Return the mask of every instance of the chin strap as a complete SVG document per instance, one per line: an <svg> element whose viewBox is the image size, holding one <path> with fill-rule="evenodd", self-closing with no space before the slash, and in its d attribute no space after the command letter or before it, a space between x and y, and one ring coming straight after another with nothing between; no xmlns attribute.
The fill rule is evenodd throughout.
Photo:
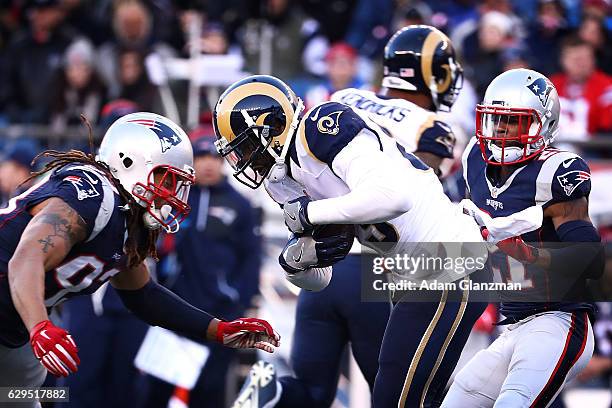
<svg viewBox="0 0 612 408"><path fill-rule="evenodd" d="M154 208L154 206L148 209L148 211L143 214L143 221L145 226L149 229L154 230L162 228L168 233L176 233L180 228L180 224L175 220L173 220L172 225L162 225L150 212L152 210L159 219L166 219L172 210L171 206L166 204L159 209Z"/></svg>
<svg viewBox="0 0 612 408"><path fill-rule="evenodd" d="M300 118L300 114L304 108L304 103L299 97L297 105L291 124L289 126L289 130L282 149L280 155L278 155L272 149L268 149L275 155L275 163L268 175L268 179L272 181L278 181L284 179L287 174L287 166L285 162L285 159L292 141L296 133Z"/></svg>

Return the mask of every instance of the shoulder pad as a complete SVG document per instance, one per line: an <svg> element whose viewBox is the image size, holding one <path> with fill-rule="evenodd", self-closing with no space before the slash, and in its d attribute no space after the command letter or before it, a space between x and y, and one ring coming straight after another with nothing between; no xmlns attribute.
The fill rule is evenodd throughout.
<svg viewBox="0 0 612 408"><path fill-rule="evenodd" d="M355 89L353 88L348 88L346 89L342 89L335 92L330 96L330 101L335 102L341 102L343 97L350 93Z"/></svg>
<svg viewBox="0 0 612 408"><path fill-rule="evenodd" d="M436 117L432 115L431 119L427 119L419 131L421 135L417 135L418 141L416 151L428 152L440 157L447 158L452 158L456 139L454 134L450 126L443 122L434 118Z"/></svg>
<svg viewBox="0 0 612 408"><path fill-rule="evenodd" d="M364 128L369 128L361 117L348 106L340 103L332 102L326 102L311 109L302 119L304 130L301 136L301 141L306 151L318 160L327 164L330 166L337 154Z"/></svg>
<svg viewBox="0 0 612 408"><path fill-rule="evenodd" d="M547 149L543 153L537 160L543 161L542 166L537 177L536 202L546 206L559 202L574 200L583 197L588 197L591 189L591 180L590 170L586 162L579 156L573 153L559 150Z"/></svg>
<svg viewBox="0 0 612 408"><path fill-rule="evenodd" d="M93 239L106 225L111 218L115 205L115 190L108 178L100 171L89 165L77 164L67 165L54 171L50 179L56 189L54 195L60 198L78 213L87 225L89 240Z"/></svg>

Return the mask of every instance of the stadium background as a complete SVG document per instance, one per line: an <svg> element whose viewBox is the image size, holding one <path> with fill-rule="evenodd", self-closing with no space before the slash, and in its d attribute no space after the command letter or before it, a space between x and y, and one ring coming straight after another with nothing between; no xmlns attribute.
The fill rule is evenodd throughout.
<svg viewBox="0 0 612 408"><path fill-rule="evenodd" d="M468 139L474 132L474 108L491 79L508 68L531 67L551 76L562 96L561 131L555 145L581 153L594 171L590 214L607 243L612 237L612 3L608 0L453 0L429 1L355 0L181 0L0 0L0 192L3 202L12 195L27 174L32 158L47 147L63 150L74 148L88 151L87 130L80 121L81 112L93 126L96 141L117 116L135 109L161 113L180 123L193 139L212 134L211 109L223 88L248 73L273 74L287 81L309 106L325 100L335 90L347 87L377 88L382 73L381 58L385 42L396 29L409 24L424 23L436 26L452 38L465 72L464 88L451 113L442 115L452 125L458 140L455 156L458 160ZM283 334L283 345L273 358L282 374L290 369L285 365L290 351L296 288L285 283L276 259L286 234L277 208L260 194L236 185L260 211L264 251L256 313L269 320ZM595 330L599 340L597 360L576 384L570 386L564 397L568 407L610 407L611 310L602 303L602 314ZM347 356L335 406L367 407L367 389L353 361ZM446 163L444 184L450 196L457 201L462 195L460 160ZM230 399L255 354L244 352L230 370L227 393ZM486 346L495 332L489 322L482 321L469 346L473 351Z"/></svg>

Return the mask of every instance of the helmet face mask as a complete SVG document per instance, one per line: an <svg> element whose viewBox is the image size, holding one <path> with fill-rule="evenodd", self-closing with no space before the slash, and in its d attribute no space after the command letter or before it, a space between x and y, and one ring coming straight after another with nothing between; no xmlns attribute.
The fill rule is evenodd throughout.
<svg viewBox="0 0 612 408"><path fill-rule="evenodd" d="M476 134L479 140L482 153L487 163L498 165L512 165L526 161L540 153L546 146L540 133L542 125L538 112L532 109L510 108L478 105L476 109Z"/></svg>
<svg viewBox="0 0 612 408"><path fill-rule="evenodd" d="M556 89L545 76L535 71L526 69L513 69L505 72L496 77L487 88L483 102L476 107L476 134L484 160L489 164L499 166L520 164L532 159L540 154L554 139L558 131L560 104Z"/></svg>
<svg viewBox="0 0 612 408"><path fill-rule="evenodd" d="M249 127L240 134L229 144L225 138L220 139L215 142L219 153L223 156L230 165L234 171L233 175L237 180L251 188L255 189L262 184L275 162L275 160L268 150L270 147L273 139L270 135L270 128L267 126L254 126Z"/></svg>
<svg viewBox="0 0 612 408"><path fill-rule="evenodd" d="M190 207L187 203L190 188L193 184L195 180L194 173L178 169L171 166L162 165L153 168L149 173L146 185L138 181L134 187L132 193L147 210L147 214L146 219L150 221L147 226L153 230L152 226L162 227L168 232L172 233L178 231L179 225L190 212Z"/></svg>
<svg viewBox="0 0 612 408"><path fill-rule="evenodd" d="M179 126L163 116L146 112L138 112L121 117L107 131L100 146L98 160L105 163L114 177L118 179L124 189L131 194L137 204L144 208L143 223L149 229L162 228L170 233L178 231L180 223L191 210L187 202L190 186L194 183L193 154L191 144L187 136Z"/></svg>
<svg viewBox="0 0 612 408"><path fill-rule="evenodd" d="M233 176L240 182L253 189L258 188L270 174L273 167L278 164L284 166L286 156L297 127L304 104L285 83L272 76L256 75L239 81L228 87L221 96L214 109L213 122L217 139L215 143L218 151L226 160L234 171Z"/></svg>

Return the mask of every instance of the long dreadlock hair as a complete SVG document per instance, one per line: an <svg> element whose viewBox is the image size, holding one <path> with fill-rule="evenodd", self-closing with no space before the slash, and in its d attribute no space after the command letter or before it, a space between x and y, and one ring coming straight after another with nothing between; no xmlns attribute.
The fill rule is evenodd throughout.
<svg viewBox="0 0 612 408"><path fill-rule="evenodd" d="M156 242L159 234L159 230L151 230L145 227L142 222L143 215L146 210L136 202L132 195L123 187L118 179L113 176L107 164L95 159L94 153L92 129L88 120L81 114L81 118L89 130L89 137L90 153L72 149L66 152L54 150L47 150L37 155L32 162L32 165L42 157L48 157L52 159L40 171L32 172L30 176L24 183L45 173L72 163L79 163L93 166L107 176L117 190L125 206L127 231L128 235L123 249L127 257L127 265L131 268L143 262L147 256L157 260Z"/></svg>

